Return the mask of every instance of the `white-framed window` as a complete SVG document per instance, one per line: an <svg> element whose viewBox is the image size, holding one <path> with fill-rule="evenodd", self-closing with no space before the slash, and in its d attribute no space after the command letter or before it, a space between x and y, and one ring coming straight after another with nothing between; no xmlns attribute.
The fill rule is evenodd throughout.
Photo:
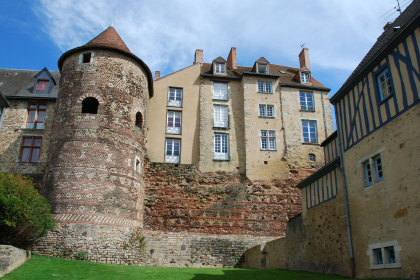
<svg viewBox="0 0 420 280"><path fill-rule="evenodd" d="M376 180L379 181L383 180L383 176L382 163L381 157L382 156L378 155L374 158L375 166L376 176Z"/></svg>
<svg viewBox="0 0 420 280"><path fill-rule="evenodd" d="M366 186L368 186L372 185L373 180L372 177L372 173L370 161L368 160L369 161L365 162L364 166L366 182Z"/></svg>
<svg viewBox="0 0 420 280"><path fill-rule="evenodd" d="M174 88L170 87L169 89L168 96L168 106L173 107L182 107L183 90L180 88Z"/></svg>
<svg viewBox="0 0 420 280"><path fill-rule="evenodd" d="M392 93L392 88L388 71L388 69L386 68L378 75L377 76L378 85L380 93L381 99L382 100L391 95Z"/></svg>
<svg viewBox="0 0 420 280"><path fill-rule="evenodd" d="M226 134L215 133L214 136L214 159L217 160L229 160L229 136L230 135Z"/></svg>
<svg viewBox="0 0 420 280"><path fill-rule="evenodd" d="M180 139L166 139L165 161L167 163L179 163L180 161L180 146L181 142Z"/></svg>
<svg viewBox="0 0 420 280"><path fill-rule="evenodd" d="M228 106L214 105L214 123L213 127L217 127L226 128L228 127Z"/></svg>
<svg viewBox="0 0 420 280"><path fill-rule="evenodd" d="M182 115L181 111L168 111L167 114L167 124L166 133L169 134L181 134L181 115Z"/></svg>
<svg viewBox="0 0 420 280"><path fill-rule="evenodd" d="M315 162L316 160L316 155L311 153L309 155L309 162Z"/></svg>
<svg viewBox="0 0 420 280"><path fill-rule="evenodd" d="M394 241L389 241L378 243L368 245L369 249L367 253L370 258L370 269L374 269L397 268L402 266L399 256L399 252L401 251L401 246L398 246L397 240L392 240Z"/></svg>
<svg viewBox="0 0 420 280"><path fill-rule="evenodd" d="M276 134L274 130L261 130L260 134L261 140L261 150L275 150L276 148Z"/></svg>
<svg viewBox="0 0 420 280"><path fill-rule="evenodd" d="M274 105L260 104L259 105L259 116L262 117L274 117Z"/></svg>
<svg viewBox="0 0 420 280"><path fill-rule="evenodd" d="M383 180L383 172L381 155L379 154L369 159L363 163L364 169L366 187L372 186L371 185L375 182L379 182Z"/></svg>
<svg viewBox="0 0 420 280"><path fill-rule="evenodd" d="M301 82L304 83L309 83L309 73L305 73L301 72Z"/></svg>
<svg viewBox="0 0 420 280"><path fill-rule="evenodd" d="M300 110L310 111L314 111L315 110L314 103L313 93L305 92L300 92Z"/></svg>
<svg viewBox="0 0 420 280"><path fill-rule="evenodd" d="M272 87L271 82L259 81L258 82L258 92L271 93L272 93Z"/></svg>
<svg viewBox="0 0 420 280"><path fill-rule="evenodd" d="M258 73L268 74L268 65L264 64L258 64Z"/></svg>
<svg viewBox="0 0 420 280"><path fill-rule="evenodd" d="M220 83L214 82L213 85L213 99L222 100L227 100L227 83Z"/></svg>
<svg viewBox="0 0 420 280"><path fill-rule="evenodd" d="M303 142L306 143L317 143L317 134L316 121L307 120L303 120L302 122L302 126Z"/></svg>
<svg viewBox="0 0 420 280"><path fill-rule="evenodd" d="M215 73L222 74L222 73L226 73L225 63L215 63Z"/></svg>

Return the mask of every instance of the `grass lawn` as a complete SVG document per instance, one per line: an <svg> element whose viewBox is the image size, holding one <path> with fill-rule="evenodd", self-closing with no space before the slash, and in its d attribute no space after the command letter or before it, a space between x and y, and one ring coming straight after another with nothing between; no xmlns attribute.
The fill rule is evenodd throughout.
<svg viewBox="0 0 420 280"><path fill-rule="evenodd" d="M248 280L269 280L274 279L278 280L301 279L350 279L341 276L315 273L301 271L279 270L234 269L224 268L193 268L151 267L145 267L104 264L48 257L39 256L33 255L31 259L18 268L3 277L4 280L17 279L28 280L33 279L42 280L52 279L56 280L61 279L98 279L105 280L109 279L116 280L121 279L125 280L140 279L144 279L151 280L155 279L192 280L218 280L223 279Z"/></svg>

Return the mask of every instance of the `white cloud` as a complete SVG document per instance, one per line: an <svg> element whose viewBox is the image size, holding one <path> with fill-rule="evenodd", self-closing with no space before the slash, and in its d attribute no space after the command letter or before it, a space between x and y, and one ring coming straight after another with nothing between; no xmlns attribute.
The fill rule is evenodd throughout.
<svg viewBox="0 0 420 280"><path fill-rule="evenodd" d="M55 44L63 51L85 44L109 26L113 22L115 28L132 52L147 63L152 71L160 70L163 75L192 64L195 49L199 48L204 49L204 61L209 62L220 55L226 59L231 46L237 47L239 65L252 65L255 60L263 56L273 63L294 66L298 65L298 54L303 43L310 49L311 64L312 68L350 71L354 69L381 33L386 21L378 18L395 6L395 0L353 0L329 1L325 0L309 1L257 1L253 0L221 1L186 0L182 1L167 1L163 0L147 1L125 1L89 0L80 1L56 0L42 0L34 5L36 12L44 22L43 30L50 35ZM393 20L396 14L388 19Z"/></svg>

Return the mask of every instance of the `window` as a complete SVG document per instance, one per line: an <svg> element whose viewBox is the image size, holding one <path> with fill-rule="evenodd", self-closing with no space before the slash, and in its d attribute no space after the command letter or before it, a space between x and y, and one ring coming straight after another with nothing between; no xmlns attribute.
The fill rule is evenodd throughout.
<svg viewBox="0 0 420 280"><path fill-rule="evenodd" d="M173 107L182 107L182 100L183 90L179 88L169 88L168 105L168 106Z"/></svg>
<svg viewBox="0 0 420 280"><path fill-rule="evenodd" d="M396 263L396 259L395 254L394 246L389 246L391 247L385 247L385 250L387 254L387 262L390 263Z"/></svg>
<svg viewBox="0 0 420 280"><path fill-rule="evenodd" d="M388 69L384 69L377 77L378 84L379 88L379 90L381 97L381 101L392 94L392 87L390 82L390 78L388 73Z"/></svg>
<svg viewBox="0 0 420 280"><path fill-rule="evenodd" d="M309 162L315 162L316 161L316 157L315 154L309 154Z"/></svg>
<svg viewBox="0 0 420 280"><path fill-rule="evenodd" d="M29 102L28 115L26 128L31 129L42 129L44 128L44 124L46 109L46 103L39 103L31 102L30 104Z"/></svg>
<svg viewBox="0 0 420 280"><path fill-rule="evenodd" d="M181 134L181 112L179 111L168 111L167 116L167 124L166 133L171 134Z"/></svg>
<svg viewBox="0 0 420 280"><path fill-rule="evenodd" d="M225 68L225 64L223 63L215 63L215 73L226 73Z"/></svg>
<svg viewBox="0 0 420 280"><path fill-rule="evenodd" d="M316 122L317 121L302 121L303 143L317 143L316 123Z"/></svg>
<svg viewBox="0 0 420 280"><path fill-rule="evenodd" d="M166 143L165 162L168 163L179 163L180 161L180 140L178 139L166 139Z"/></svg>
<svg viewBox="0 0 420 280"><path fill-rule="evenodd" d="M258 84L258 92L272 93L271 83L269 82L265 82L259 81Z"/></svg>
<svg viewBox="0 0 420 280"><path fill-rule="evenodd" d="M309 111L313 111L315 110L314 106L313 93L300 92L300 109L303 110Z"/></svg>
<svg viewBox="0 0 420 280"><path fill-rule="evenodd" d="M136 117L135 126L141 129L142 131L143 125L143 118L141 112L137 112L136 115Z"/></svg>
<svg viewBox="0 0 420 280"><path fill-rule="evenodd" d="M215 83L217 82L213 83L213 99L222 100L227 100L227 83Z"/></svg>
<svg viewBox="0 0 420 280"><path fill-rule="evenodd" d="M136 158L135 167L136 172L141 173L141 163L140 159Z"/></svg>
<svg viewBox="0 0 420 280"><path fill-rule="evenodd" d="M39 159L40 152L42 140L41 138L31 137L24 137L23 139L21 153L20 162L34 163L38 163Z"/></svg>
<svg viewBox="0 0 420 280"><path fill-rule="evenodd" d="M36 90L48 90L49 88L49 82L50 84L49 80L38 80L36 86Z"/></svg>
<svg viewBox="0 0 420 280"><path fill-rule="evenodd" d="M374 183L373 181L375 178L375 182L379 182L383 180L383 173L382 162L380 154L364 162L365 181L367 187L372 185ZM372 166L374 166L374 168L372 171Z"/></svg>
<svg viewBox="0 0 420 280"><path fill-rule="evenodd" d="M228 147L228 134L214 134L214 159L217 160L229 160Z"/></svg>
<svg viewBox="0 0 420 280"><path fill-rule="evenodd" d="M91 62L91 58L92 54L91 52L85 52L87 53L83 53L82 58L82 63L89 63Z"/></svg>
<svg viewBox="0 0 420 280"><path fill-rule="evenodd" d="M376 171L376 177L377 181L381 181L383 178L382 162L381 159L380 155L379 155L374 158Z"/></svg>
<svg viewBox="0 0 420 280"><path fill-rule="evenodd" d="M258 64L258 73L262 73L267 74L268 72L268 66L264 64Z"/></svg>
<svg viewBox="0 0 420 280"><path fill-rule="evenodd" d="M374 269L398 268L402 266L399 257L399 253L401 250L401 246L398 246L397 239L392 241L387 241L379 243L369 244L367 253L370 258L370 269Z"/></svg>
<svg viewBox="0 0 420 280"><path fill-rule="evenodd" d="M383 264L382 251L382 249L380 248L376 249L373 250L375 258L375 264Z"/></svg>
<svg viewBox="0 0 420 280"><path fill-rule="evenodd" d="M97 99L93 97L86 97L82 102L82 113L97 114L99 103Z"/></svg>
<svg viewBox="0 0 420 280"><path fill-rule="evenodd" d="M366 186L368 186L372 185L372 174L370 162L371 161L367 161L364 165L365 170L366 182Z"/></svg>
<svg viewBox="0 0 420 280"><path fill-rule="evenodd" d="M264 150L275 150L276 148L275 131L269 130L261 130L261 149Z"/></svg>
<svg viewBox="0 0 420 280"><path fill-rule="evenodd" d="M259 116L262 117L274 117L274 106L272 105L260 104L259 107Z"/></svg>
<svg viewBox="0 0 420 280"><path fill-rule="evenodd" d="M216 127L227 128L228 126L228 108L229 107L225 106L214 105L214 125L212 126Z"/></svg>
<svg viewBox="0 0 420 280"><path fill-rule="evenodd" d="M309 73L301 73L301 83L309 83Z"/></svg>

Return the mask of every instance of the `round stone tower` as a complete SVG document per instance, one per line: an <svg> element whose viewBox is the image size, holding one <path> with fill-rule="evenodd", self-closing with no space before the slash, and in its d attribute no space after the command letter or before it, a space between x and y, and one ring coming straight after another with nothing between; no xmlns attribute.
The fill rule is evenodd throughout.
<svg viewBox="0 0 420 280"><path fill-rule="evenodd" d="M136 230L143 227L143 206L144 196L143 167L144 159L149 99L153 94L153 81L151 73L147 65L130 51L112 26L111 26L85 45L68 51L61 56L58 62L61 75L54 122L52 130L49 157L43 185L43 194L49 199L58 224L57 229L49 235L47 244L53 247L64 243L69 248L55 248L55 250L68 250L75 252L86 249L90 252L91 260L100 260L104 249L111 244L117 251L123 246L127 246L127 238Z"/></svg>

